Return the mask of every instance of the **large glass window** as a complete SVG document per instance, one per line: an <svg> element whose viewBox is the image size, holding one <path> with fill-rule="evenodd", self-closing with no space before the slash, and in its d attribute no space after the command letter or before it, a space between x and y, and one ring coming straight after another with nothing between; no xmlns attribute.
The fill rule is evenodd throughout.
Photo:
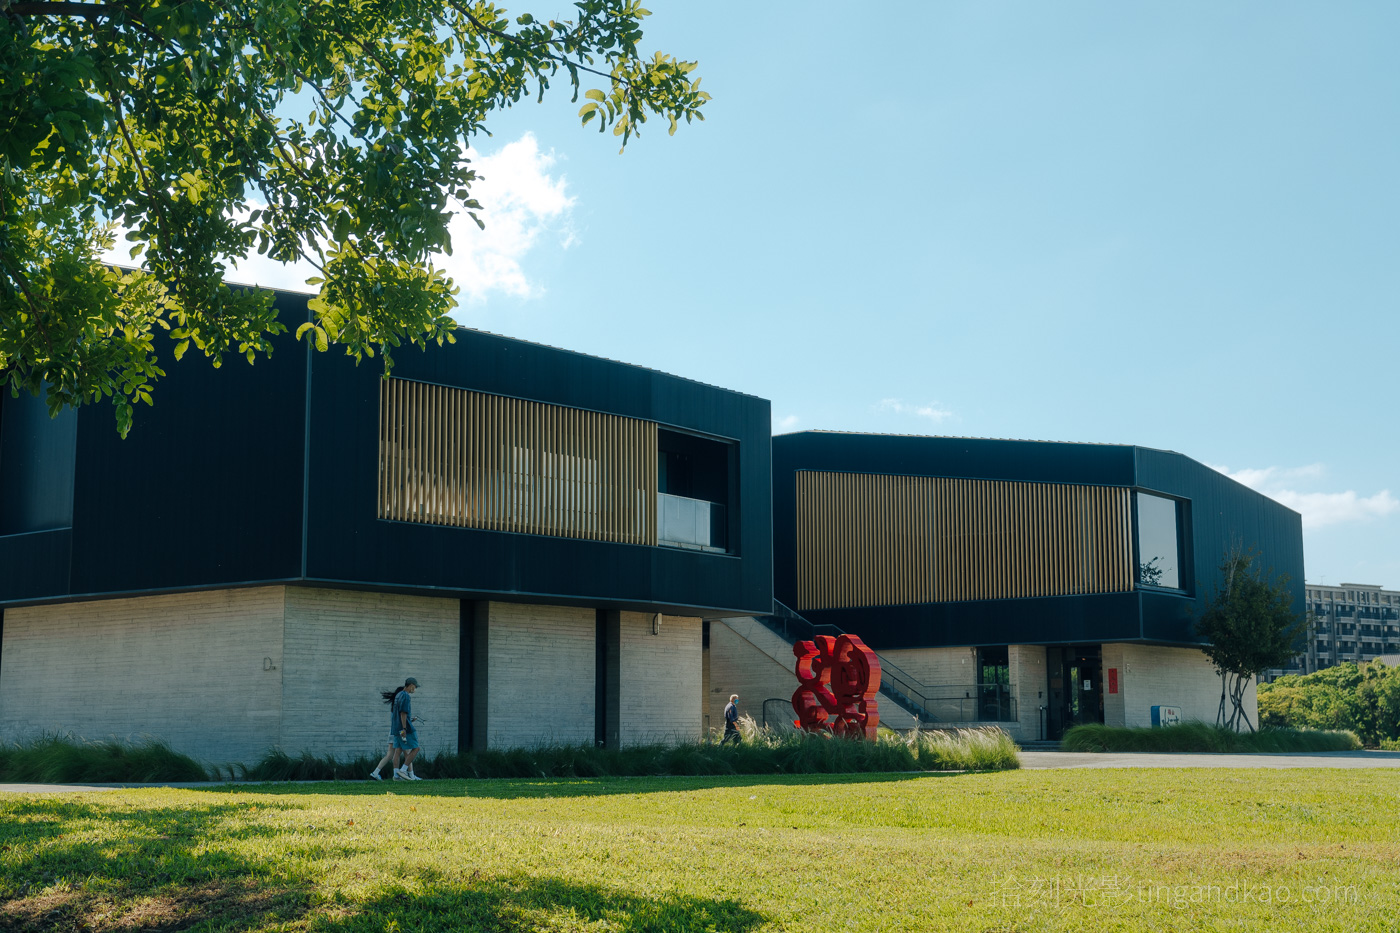
<svg viewBox="0 0 1400 933"><path fill-rule="evenodd" d="M1137 504L1137 527L1138 583L1143 586L1182 589L1180 569L1180 506L1176 500L1140 492L1136 494Z"/></svg>
<svg viewBox="0 0 1400 933"><path fill-rule="evenodd" d="M664 546L689 547L715 551L729 550L730 505L735 449L733 444L661 428L658 432L658 543Z"/></svg>

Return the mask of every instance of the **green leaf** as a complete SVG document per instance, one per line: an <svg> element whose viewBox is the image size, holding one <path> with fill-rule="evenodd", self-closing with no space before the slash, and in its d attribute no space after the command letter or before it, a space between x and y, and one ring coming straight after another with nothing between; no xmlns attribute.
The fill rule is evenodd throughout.
<svg viewBox="0 0 1400 933"><path fill-rule="evenodd" d="M310 327L291 325L321 351L341 342L353 358L386 356L390 348L450 339L456 288L429 259L451 251L450 222L461 211L482 225L468 143L489 133L504 110L559 83L587 99L577 119L616 128L624 145L649 116L692 120L705 100L689 63L661 54L640 56L644 10L634 1L578 0L573 21L538 21L529 13L478 7L489 26L517 38L487 43L455 4L335 4L333 29L325 7L278 0L248 4L142 0L138 17L105 17L97 27L80 17L21 16L0 33L0 203L4 205L4 266L32 273L23 301L0 289L0 383L31 390L47 379L71 388L51 397L57 405L109 399L123 432L132 428L131 407L159 392L155 332L168 331L177 361L195 347L218 369L227 353L254 358L269 351L271 337L286 331L268 291L227 287L225 272L252 255L316 262ZM116 240L147 270L117 274L106 263ZM610 70L613 84L583 90L581 67ZM313 112L294 96L302 88Z"/></svg>

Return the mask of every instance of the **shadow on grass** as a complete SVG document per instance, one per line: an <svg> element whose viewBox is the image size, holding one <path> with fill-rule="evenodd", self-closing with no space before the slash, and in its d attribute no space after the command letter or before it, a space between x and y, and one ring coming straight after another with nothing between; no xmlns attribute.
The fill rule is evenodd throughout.
<svg viewBox="0 0 1400 933"><path fill-rule="evenodd" d="M420 890L389 888L376 897L339 910L336 916L314 916L307 928L318 933L353 933L389 930L439 931L485 931L597 927L620 933L688 933L692 931L720 931L745 933L765 922L764 916L734 901L674 895L652 898L551 878L515 877L499 879L428 883Z"/></svg>
<svg viewBox="0 0 1400 933"><path fill-rule="evenodd" d="M217 920L221 929L240 930L301 916L309 903L310 884L218 847L214 840L272 839L283 831L238 820L247 803L125 810L72 802L21 798L0 803L0 931L109 930L184 930ZM298 810L298 805L267 803L257 809ZM91 840L93 827L99 831L100 841Z"/></svg>
<svg viewBox="0 0 1400 933"><path fill-rule="evenodd" d="M682 777L537 778L531 779L443 779L410 783L365 781L232 784L190 788L203 793L229 793L289 797L304 795L372 796L386 794L408 796L445 797L473 797L501 799L588 797L633 794L683 793L716 788L744 788L781 786L848 785L958 778L959 772L917 772L913 773L817 774L759 776L744 775Z"/></svg>
<svg viewBox="0 0 1400 933"><path fill-rule="evenodd" d="M657 933L716 930L744 933L762 924L764 917L734 901L680 895L646 896L548 877L446 877L432 866L418 869L414 885L377 888L362 898L316 892L321 880L318 868L288 869L298 851L277 843L289 831L248 821L249 810L297 811L296 804L233 802L201 806L130 809L50 800L8 800L0 806L0 931L220 930L240 931L289 925L325 933L395 930L438 931L600 927L624 933ZM248 858L219 843L252 838L267 840L268 858ZM303 853L322 865L357 853L331 843Z"/></svg>

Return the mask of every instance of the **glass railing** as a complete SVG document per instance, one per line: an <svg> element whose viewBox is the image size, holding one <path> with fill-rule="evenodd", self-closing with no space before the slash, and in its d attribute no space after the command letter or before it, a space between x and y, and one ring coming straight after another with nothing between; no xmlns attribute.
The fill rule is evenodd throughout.
<svg viewBox="0 0 1400 933"><path fill-rule="evenodd" d="M658 522L658 543L663 545L696 548L717 551L727 551L727 523L725 506L718 503L661 493L658 496L657 518Z"/></svg>

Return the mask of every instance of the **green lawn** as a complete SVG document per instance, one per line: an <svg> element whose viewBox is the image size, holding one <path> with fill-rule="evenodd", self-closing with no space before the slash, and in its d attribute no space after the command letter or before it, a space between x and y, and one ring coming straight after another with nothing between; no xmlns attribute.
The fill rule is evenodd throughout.
<svg viewBox="0 0 1400 933"><path fill-rule="evenodd" d="M134 790L46 797L0 794L0 930L164 929L352 931L471 930L704 931L816 930L967 931L1396 930L1400 909L1400 781L1392 771L1137 769L910 776L638 779L233 786L215 790Z"/></svg>

